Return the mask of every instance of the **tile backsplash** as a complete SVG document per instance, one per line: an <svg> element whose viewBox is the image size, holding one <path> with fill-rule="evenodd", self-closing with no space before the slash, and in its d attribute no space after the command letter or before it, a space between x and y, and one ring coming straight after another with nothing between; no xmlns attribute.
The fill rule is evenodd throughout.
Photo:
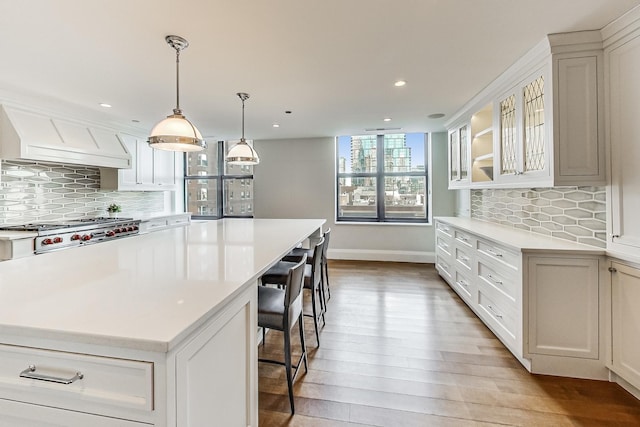
<svg viewBox="0 0 640 427"><path fill-rule="evenodd" d="M159 212L164 210L164 192L126 192L106 191L100 189L100 168L63 164L2 160L0 164L0 223L19 224L37 221L47 221L107 215L106 208L111 202L122 205L122 215L126 216L126 212Z"/></svg>
<svg viewBox="0 0 640 427"><path fill-rule="evenodd" d="M606 187L557 187L553 188L471 190L471 217L545 235L551 236L599 247L606 248Z"/></svg>

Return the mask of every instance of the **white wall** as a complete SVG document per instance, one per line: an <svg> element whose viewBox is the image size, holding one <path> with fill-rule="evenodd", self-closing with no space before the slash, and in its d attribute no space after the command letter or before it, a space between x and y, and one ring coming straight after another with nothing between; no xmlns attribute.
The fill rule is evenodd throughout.
<svg viewBox="0 0 640 427"><path fill-rule="evenodd" d="M327 220L326 226L332 229L329 257L333 259L357 259L426 262L434 262L434 228L430 225L412 225L380 224L370 225L335 223L335 145L333 136L321 138L253 141L262 161L254 169L255 218L323 218ZM447 190L447 142L445 133L432 134L432 166L433 216L453 216L455 202L453 192Z"/></svg>

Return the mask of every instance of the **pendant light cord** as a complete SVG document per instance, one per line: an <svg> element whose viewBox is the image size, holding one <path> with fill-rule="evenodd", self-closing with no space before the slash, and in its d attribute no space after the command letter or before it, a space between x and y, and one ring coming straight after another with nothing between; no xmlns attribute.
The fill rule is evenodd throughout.
<svg viewBox="0 0 640 427"><path fill-rule="evenodd" d="M245 140L244 133L244 129L245 111L244 113L245 107L245 101L246 100L242 99L242 134L241 141L243 141Z"/></svg>
<svg viewBox="0 0 640 427"><path fill-rule="evenodd" d="M179 85L179 65L180 49L176 48L176 109L173 113L180 114L181 112L180 108Z"/></svg>

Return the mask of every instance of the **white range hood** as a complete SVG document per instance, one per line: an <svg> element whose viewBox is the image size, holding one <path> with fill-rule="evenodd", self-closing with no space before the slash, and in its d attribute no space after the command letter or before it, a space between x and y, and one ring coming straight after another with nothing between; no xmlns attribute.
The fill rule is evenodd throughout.
<svg viewBox="0 0 640 427"><path fill-rule="evenodd" d="M7 105L0 105L0 158L75 164L82 165L113 168L131 168L131 156L122 143L116 130L68 119L52 117L47 115L21 108Z"/></svg>

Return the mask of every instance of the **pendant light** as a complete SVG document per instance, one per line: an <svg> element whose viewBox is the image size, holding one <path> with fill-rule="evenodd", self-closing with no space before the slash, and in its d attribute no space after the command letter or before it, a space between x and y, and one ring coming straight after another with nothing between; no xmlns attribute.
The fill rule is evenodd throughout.
<svg viewBox="0 0 640 427"><path fill-rule="evenodd" d="M186 49L189 45L188 41L180 36L173 35L169 35L164 38L168 44L176 50L176 106L173 110L173 114L156 124L153 128L147 142L152 148L171 151L181 151L186 152L199 151L205 148L206 144L201 134L198 130L182 113L179 102L179 58L181 50Z"/></svg>
<svg viewBox="0 0 640 427"><path fill-rule="evenodd" d="M259 163L259 158L257 153L246 141L244 135L244 116L245 102L250 96L246 93L237 93L237 96L242 100L242 135L241 140L230 149L226 156L226 162L230 164L243 165L255 165Z"/></svg>

